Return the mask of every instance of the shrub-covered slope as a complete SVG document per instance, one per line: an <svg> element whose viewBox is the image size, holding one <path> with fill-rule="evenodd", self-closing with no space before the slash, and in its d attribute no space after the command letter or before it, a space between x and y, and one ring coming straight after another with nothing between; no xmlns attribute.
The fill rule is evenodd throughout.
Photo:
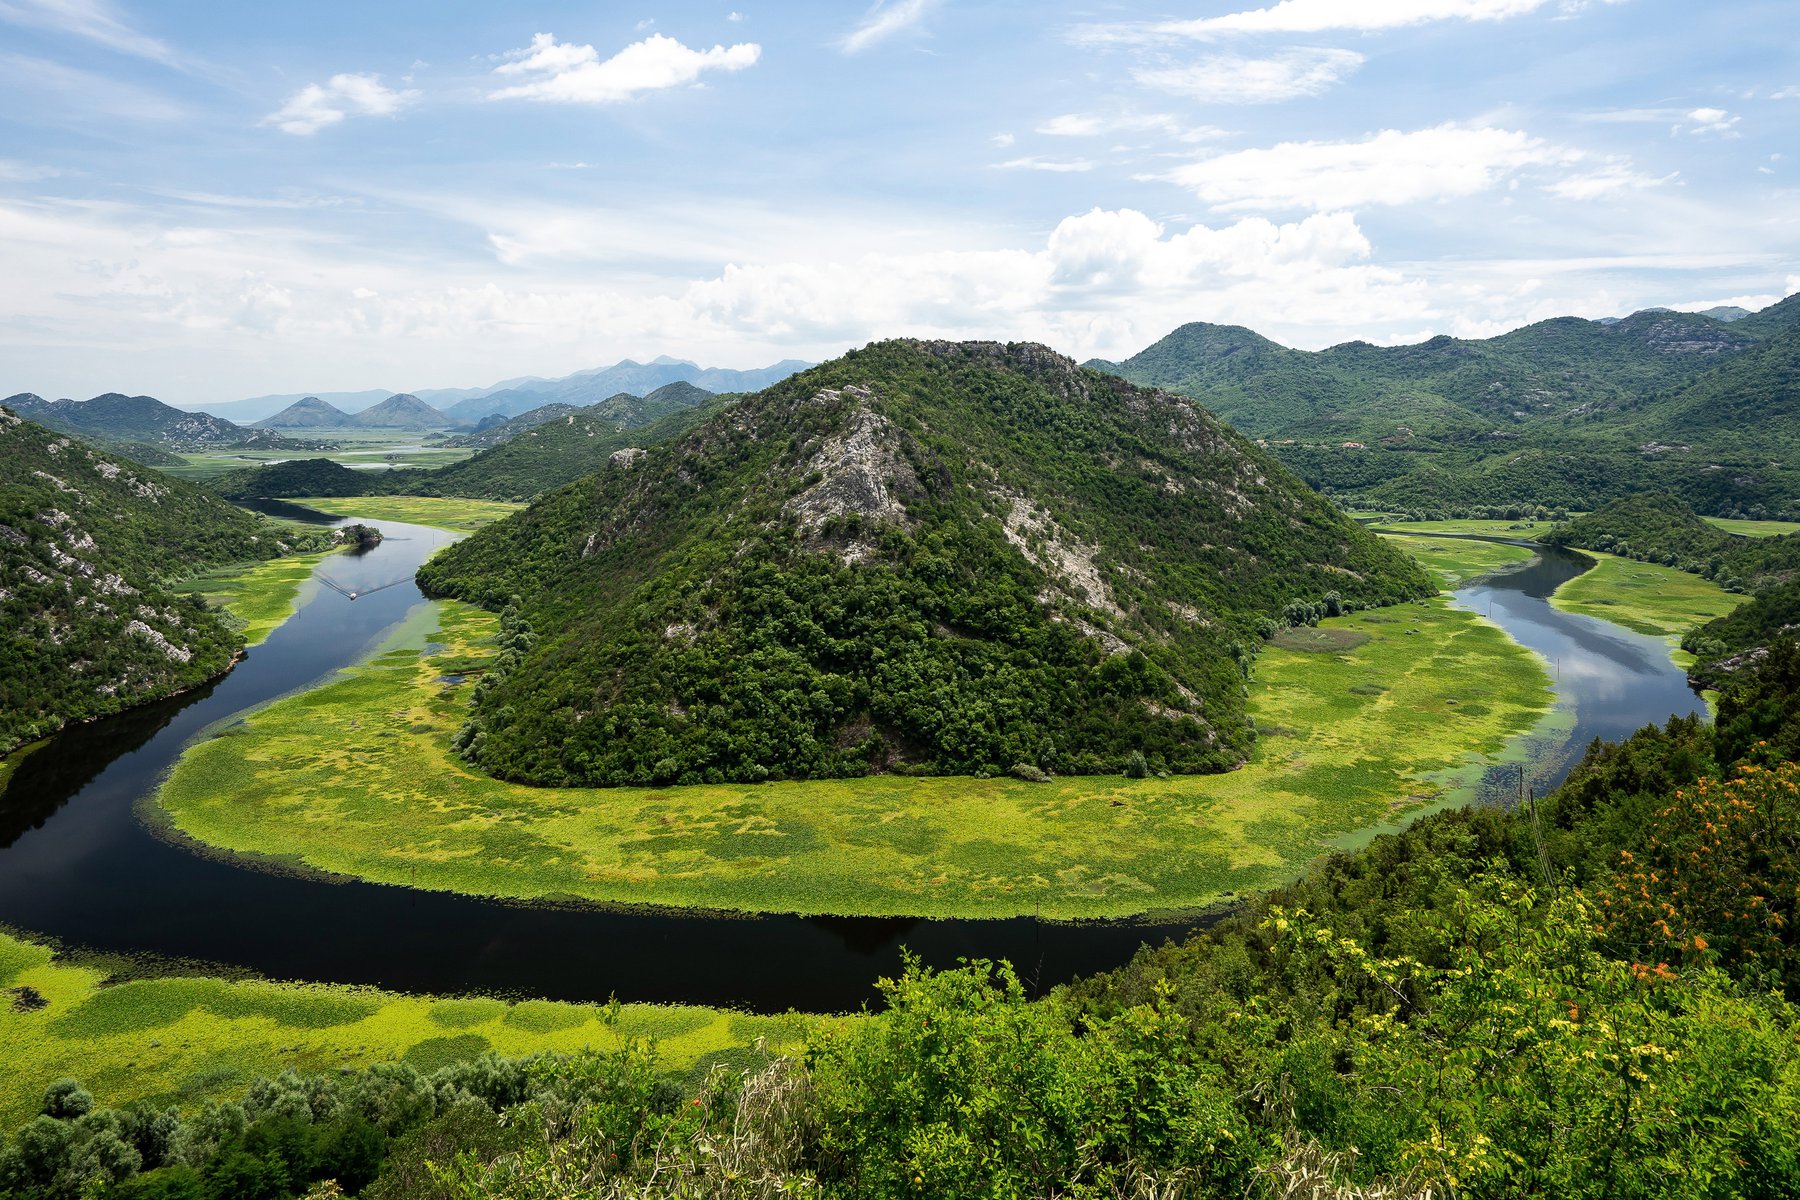
<svg viewBox="0 0 1800 1200"><path fill-rule="evenodd" d="M513 779L584 784L839 775L898 768L971 773L1028 764L1060 772L1116 769L1133 750L1174 771L1221 770L1241 760L1250 745L1239 662L1273 619L1304 620L1324 606L1384 603L1432 591L1420 568L1361 529L1193 402L1085 370L1037 345L879 342L749 397L670 445L615 456L610 466L448 550L420 572L426 587L496 607L524 598L509 625L514 664L481 685L468 752L490 771Z"/></svg>
<svg viewBox="0 0 1800 1200"><path fill-rule="evenodd" d="M224 670L241 642L198 601L174 596L160 582L169 572L283 553L271 526L202 489L115 458L0 409L0 753L75 720L106 714L195 684Z"/></svg>

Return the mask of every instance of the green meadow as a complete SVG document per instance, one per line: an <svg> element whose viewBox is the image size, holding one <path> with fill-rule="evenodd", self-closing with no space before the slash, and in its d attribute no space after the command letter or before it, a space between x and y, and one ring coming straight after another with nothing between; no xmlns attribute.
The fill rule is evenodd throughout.
<svg viewBox="0 0 1800 1200"><path fill-rule="evenodd" d="M1476 518L1427 521L1378 521L1373 527L1379 532L1461 534L1533 540L1555 527L1558 523L1550 520L1514 519L1486 519Z"/></svg>
<svg viewBox="0 0 1800 1200"><path fill-rule="evenodd" d="M470 499L409 496L358 496L296 499L290 502L322 512L358 519L377 524L384 520L422 525L465 533L472 532L524 508L524 504Z"/></svg>
<svg viewBox="0 0 1800 1200"><path fill-rule="evenodd" d="M1383 537L1406 551L1432 571L1443 590L1451 591L1474 579L1500 568L1529 560L1534 552L1528 548L1501 542L1476 540L1468 537L1441 537L1384 533Z"/></svg>
<svg viewBox="0 0 1800 1200"><path fill-rule="evenodd" d="M256 646L295 611L302 587L308 583L317 564L338 550L333 550L232 566L189 579L178 585L176 590L200 595L211 607L224 609L240 632L247 646Z"/></svg>
<svg viewBox="0 0 1800 1200"><path fill-rule="evenodd" d="M1766 538L1800 532L1800 522L1701 517L1706 523L1727 533L1753 538Z"/></svg>
<svg viewBox="0 0 1800 1200"><path fill-rule="evenodd" d="M774 1052L795 1050L821 1018L798 1015L764 1017L695 1006L569 1004L540 1000L414 996L353 987L178 976L113 980L104 966L61 960L50 948L0 932L0 1044L6 1051L0 1078L0 1128L11 1129L33 1116L49 1082L75 1076L108 1106L137 1100L184 1106L240 1093L253 1078L287 1069L326 1071L400 1059L425 1071L490 1051L510 1055L591 1048L616 1049L628 1038L655 1039L666 1066L702 1074L710 1063L742 1056L761 1038Z"/></svg>
<svg viewBox="0 0 1800 1200"><path fill-rule="evenodd" d="M1592 550L1580 551L1596 560L1596 567L1562 586L1550 600L1554 606L1565 611L1602 618L1643 634L1661 637L1674 646L1691 628L1733 611L1746 597L1729 593L1705 578L1666 566L1645 563ZM1676 651L1677 662L1684 665L1692 659Z"/></svg>
<svg viewBox="0 0 1800 1200"><path fill-rule="evenodd" d="M278 702L189 749L160 793L159 817L198 843L263 859L266 864L460 892L521 898L817 914L1091 918L1189 910L1290 879L1307 861L1362 830L1467 796L1485 758L1538 724L1553 700L1541 663L1492 626L1439 600L1334 619L1315 630L1292 631L1263 650L1250 688L1260 747L1244 768L1219 776L1066 778L1037 784L1008 779L894 777L652 789L552 789L505 784L468 769L449 747L497 623L492 615L452 601L436 606L436 618L326 686Z"/></svg>

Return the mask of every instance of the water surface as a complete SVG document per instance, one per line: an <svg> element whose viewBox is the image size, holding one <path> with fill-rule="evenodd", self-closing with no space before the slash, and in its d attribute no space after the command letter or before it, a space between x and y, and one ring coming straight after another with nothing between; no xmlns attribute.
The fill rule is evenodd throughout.
<svg viewBox="0 0 1800 1200"><path fill-rule="evenodd" d="M411 580L416 567L455 534L384 520L385 540L360 554L330 556L306 586L299 611L222 680L185 695L64 732L20 762L0 801L0 923L81 946L232 964L275 977L365 984L416 992L525 994L559 999L690 1002L766 1011L849 1011L875 999L874 980L899 973L903 945L934 966L978 956L1007 958L1039 988L1121 965L1142 942L1181 936L1194 922L1053 924L1026 918L988 920L747 916L538 907L354 881L271 873L200 854L152 834L134 813L195 735L250 708L312 684L357 660L426 602ZM1484 613L1556 666L1562 703L1574 707L1576 748L1595 736L1613 738L1698 705L1660 643L1592 618L1562 614L1544 602L1556 586L1592 564L1568 551L1545 550L1533 562L1465 588L1455 602ZM1539 763L1540 785L1560 780L1567 760ZM305 514L288 504L277 515Z"/></svg>

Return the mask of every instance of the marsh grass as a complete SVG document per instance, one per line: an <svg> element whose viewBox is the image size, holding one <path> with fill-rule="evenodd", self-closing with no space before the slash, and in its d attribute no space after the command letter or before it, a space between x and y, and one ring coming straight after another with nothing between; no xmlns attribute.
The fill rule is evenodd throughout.
<svg viewBox="0 0 1800 1200"><path fill-rule="evenodd" d="M248 647L260 644L300 606L302 589L317 590L309 586L315 566L338 550L331 550L233 566L191 578L176 586L178 592L197 594L212 607L225 609Z"/></svg>
<svg viewBox="0 0 1800 1200"><path fill-rule="evenodd" d="M1596 551L1581 551L1596 560L1596 567L1562 586L1549 602L1560 610L1609 620L1636 632L1663 638L1673 647L1689 629L1732 611L1746 599L1728 592L1704 578L1674 568L1640 562ZM1676 652L1676 661L1685 666L1691 659Z"/></svg>
<svg viewBox="0 0 1800 1200"><path fill-rule="evenodd" d="M465 667L483 656L497 626L492 615L454 601L438 604L401 639L333 682L251 714L232 736L200 742L185 754L158 798L178 832L217 849L294 859L312 869L405 885L459 892L530 899L793 913L1077 919L1189 910L1291 879L1309 860L1362 828L1470 795L1484 759L1538 724L1553 700L1541 664L1494 627L1439 600L1328 620L1300 651L1268 646L1256 664L1250 708L1260 728L1277 728L1242 769L1223 775L1144 779L1087 776L1034 784L1012 779L884 777L653 789L538 789L502 783L472 771L449 749L475 680L446 685L446 663Z"/></svg>
<svg viewBox="0 0 1800 1200"><path fill-rule="evenodd" d="M1530 549L1501 542L1483 541L1470 537L1450 537L1430 536L1424 531L1443 527L1443 532L1481 532L1456 530L1453 526L1492 524L1485 522L1416 523L1393 527L1420 530L1417 535L1382 533L1383 537L1409 553L1436 576L1441 587L1448 591L1501 568L1529 560L1534 552ZM1491 536L1530 537L1532 532L1496 532Z"/></svg>
<svg viewBox="0 0 1800 1200"><path fill-rule="evenodd" d="M175 976L107 983L111 967L57 959L51 948L0 932L0 988L30 987L47 1002L31 1011L0 1002L0 1128L11 1129L34 1114L47 1084L61 1077L79 1077L104 1105L134 1100L186 1104L236 1093L253 1078L286 1069L329 1070L400 1059L426 1070L491 1049L509 1055L594 1048L617 1049L629 1038L656 1038L663 1061L677 1071L751 1050L760 1038L779 1053L799 1048L816 1019L795 1014L766 1018L718 1009L637 1004L605 1005L399 995L366 988Z"/></svg>
<svg viewBox="0 0 1800 1200"><path fill-rule="evenodd" d="M349 497L296 499L290 502L325 513L377 522L384 520L421 525L464 533L473 532L524 508L523 504L469 499L404 496L359 496Z"/></svg>

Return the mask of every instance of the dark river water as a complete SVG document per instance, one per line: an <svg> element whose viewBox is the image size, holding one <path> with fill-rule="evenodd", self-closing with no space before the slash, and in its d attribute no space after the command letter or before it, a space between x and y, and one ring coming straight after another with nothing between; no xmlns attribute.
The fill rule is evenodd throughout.
<svg viewBox="0 0 1800 1200"><path fill-rule="evenodd" d="M1194 924L1046 923L1032 919L950 920L677 914L587 907L544 908L375 884L273 874L198 854L149 832L134 812L197 733L244 710L312 684L360 658L424 600L410 579L417 566L452 535L384 520L385 541L364 554L326 559L298 612L228 675L204 689L67 731L21 761L0 800L0 924L86 948L233 964L272 977L366 984L413 992L525 994L559 999L688 1002L766 1011L850 1011L875 999L874 980L898 973L903 946L933 965L952 966L959 957L1005 957L1039 988L1121 965L1142 942L1180 936ZM1558 665L1562 702L1575 712L1574 746L1692 710L1696 703L1660 643L1595 620L1556 613L1543 598L1590 563L1566 551L1547 551L1524 569L1497 576L1457 595ZM1539 765L1541 783L1558 781L1566 765L1560 757Z"/></svg>

